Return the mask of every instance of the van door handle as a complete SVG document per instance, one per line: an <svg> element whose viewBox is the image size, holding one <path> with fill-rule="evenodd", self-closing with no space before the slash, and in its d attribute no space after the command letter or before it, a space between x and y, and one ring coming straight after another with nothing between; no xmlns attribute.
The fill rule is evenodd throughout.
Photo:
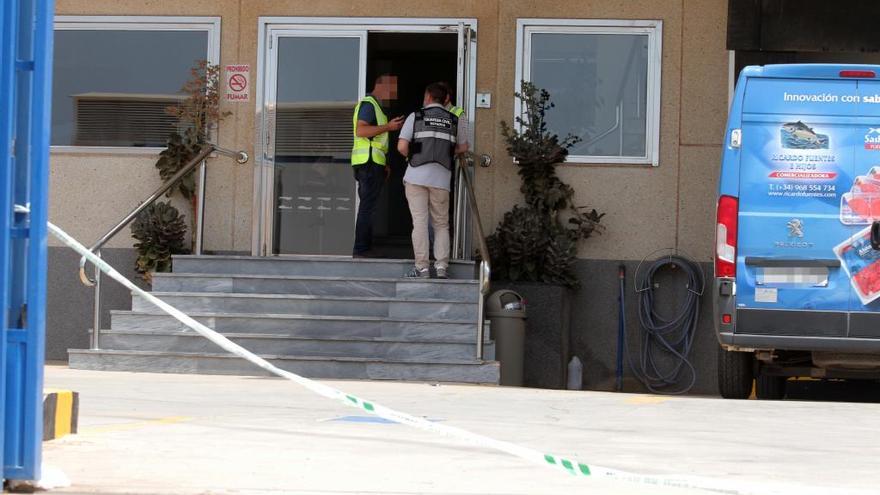
<svg viewBox="0 0 880 495"><path fill-rule="evenodd" d="M870 237L872 248L875 250L880 250L880 222L874 221L871 226Z"/></svg>
<svg viewBox="0 0 880 495"><path fill-rule="evenodd" d="M814 267L839 268L841 264L838 259L812 259L790 258L764 257L745 257L745 263L747 266L766 267Z"/></svg>

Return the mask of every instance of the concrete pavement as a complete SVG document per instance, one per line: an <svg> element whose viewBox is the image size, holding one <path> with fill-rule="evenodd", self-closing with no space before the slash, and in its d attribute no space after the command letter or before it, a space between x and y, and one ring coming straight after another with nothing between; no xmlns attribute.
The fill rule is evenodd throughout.
<svg viewBox="0 0 880 495"><path fill-rule="evenodd" d="M706 493L696 491L662 490L606 481L576 478L496 452L459 443L397 424L386 424L279 379L214 376L145 374L78 371L55 366L46 368L46 385L80 391L80 434L44 444L44 462L65 471L74 485L57 493L164 494L312 493L317 494L544 494L595 493L621 495L655 493ZM715 477L731 482L775 482L829 488L825 493L848 493L857 488L874 494L880 450L879 405L798 401L726 401L714 398L672 398L642 395L487 387L369 382L332 382L335 387L393 408L529 447L590 463L649 474L684 474Z"/></svg>

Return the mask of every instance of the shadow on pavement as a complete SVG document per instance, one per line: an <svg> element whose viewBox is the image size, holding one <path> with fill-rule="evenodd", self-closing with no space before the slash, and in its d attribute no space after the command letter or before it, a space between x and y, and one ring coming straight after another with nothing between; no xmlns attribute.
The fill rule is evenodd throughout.
<svg viewBox="0 0 880 495"><path fill-rule="evenodd" d="M814 381L804 380L788 381L786 400L830 401L841 402L880 403L880 381L857 380L847 381L818 380Z"/></svg>

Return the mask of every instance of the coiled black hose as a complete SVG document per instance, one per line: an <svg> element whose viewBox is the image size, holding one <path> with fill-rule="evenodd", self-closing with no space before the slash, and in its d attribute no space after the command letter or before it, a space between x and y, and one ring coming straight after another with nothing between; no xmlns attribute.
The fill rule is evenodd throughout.
<svg viewBox="0 0 880 495"><path fill-rule="evenodd" d="M632 372L647 389L653 393L674 395L688 393L696 382L696 370L689 359L699 319L700 301L705 282L703 271L697 263L683 255L677 254L663 256L650 263L645 262L636 273L636 285L639 296L639 318L641 326L638 364L634 364L625 344L627 361ZM687 293L683 302L671 318L664 318L655 308L655 277L660 270L668 267L680 269L685 276ZM686 386L680 385L686 379Z"/></svg>

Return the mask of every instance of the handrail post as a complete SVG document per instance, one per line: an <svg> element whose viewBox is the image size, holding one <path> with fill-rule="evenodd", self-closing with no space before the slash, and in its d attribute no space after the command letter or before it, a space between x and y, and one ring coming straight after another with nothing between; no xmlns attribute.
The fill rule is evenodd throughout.
<svg viewBox="0 0 880 495"><path fill-rule="evenodd" d="M478 278L480 296L478 302L478 311L476 353L476 359L483 360L483 343L485 332L485 299L490 289L491 271L491 261L488 246L479 212L475 194L469 173L468 166L464 157L460 156L457 159L460 183L464 185L467 200L477 231L481 257Z"/></svg>
<svg viewBox="0 0 880 495"><path fill-rule="evenodd" d="M466 248L466 236L468 222L467 209L468 205L467 196L467 188L465 179L461 176L467 172L467 164L462 160L456 160L456 167L455 196L455 208L453 246L453 251L452 255L453 259L467 259L468 252Z"/></svg>
<svg viewBox="0 0 880 495"><path fill-rule="evenodd" d="M199 167L199 179L197 190L197 199L195 225L195 244L194 255L202 255L204 235L205 201L207 164L204 160Z"/></svg>
<svg viewBox="0 0 880 495"><path fill-rule="evenodd" d="M489 269L485 260L481 260L479 274L479 288L480 296L478 300L477 344L476 349L476 360L483 360L483 349L485 334L485 298L489 289Z"/></svg>
<svg viewBox="0 0 880 495"><path fill-rule="evenodd" d="M101 270L95 265L94 286L94 302L93 325L93 332L91 338L91 350L100 350L101 311ZM96 256L101 257L101 250L99 249L95 251Z"/></svg>

